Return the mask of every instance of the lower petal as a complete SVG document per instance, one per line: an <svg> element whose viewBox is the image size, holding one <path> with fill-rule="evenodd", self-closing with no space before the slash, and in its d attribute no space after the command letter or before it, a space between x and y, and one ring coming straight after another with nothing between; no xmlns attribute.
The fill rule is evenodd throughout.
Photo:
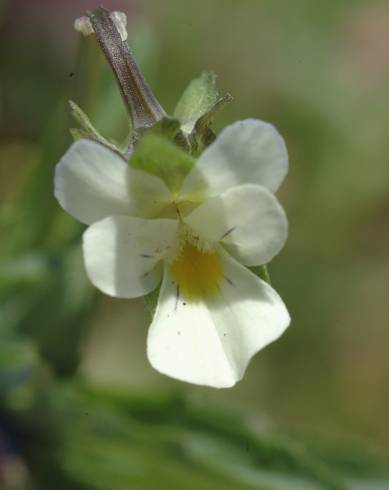
<svg viewBox="0 0 389 490"><path fill-rule="evenodd" d="M249 362L256 353L281 336L290 323L290 317L285 305L277 292L267 283L261 279L225 252L220 250L223 259L224 275L224 280L220 288L220 294L212 298L208 305L212 312L215 326L223 343L223 349L236 376L236 380L240 380L243 376Z"/></svg>
<svg viewBox="0 0 389 490"><path fill-rule="evenodd" d="M241 379L250 360L255 353L279 337L290 323L290 318L285 306L278 294L266 283L242 266L226 253L220 250L223 266L224 276L219 287L219 293L203 299L194 301L181 297L179 288L172 278L168 266L166 266L157 309L148 336L148 353L149 359L154 368L163 373L183 381L220 388L231 387Z"/></svg>

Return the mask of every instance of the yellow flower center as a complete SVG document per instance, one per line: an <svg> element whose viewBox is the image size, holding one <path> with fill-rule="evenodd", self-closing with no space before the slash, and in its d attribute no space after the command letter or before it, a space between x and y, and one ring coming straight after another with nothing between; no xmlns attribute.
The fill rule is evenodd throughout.
<svg viewBox="0 0 389 490"><path fill-rule="evenodd" d="M219 291L219 285L223 275L222 263L219 254L214 251L204 251L199 249L188 241L186 241L183 250L171 265L171 270L172 276L179 289L179 293L188 300L196 300L213 295Z"/></svg>

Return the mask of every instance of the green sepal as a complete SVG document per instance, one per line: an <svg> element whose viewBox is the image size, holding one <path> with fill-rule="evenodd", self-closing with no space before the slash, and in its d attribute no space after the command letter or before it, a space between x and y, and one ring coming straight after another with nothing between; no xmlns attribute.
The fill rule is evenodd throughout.
<svg viewBox="0 0 389 490"><path fill-rule="evenodd" d="M174 144L158 134L148 133L138 142L130 159L129 164L135 168L141 169L162 179L173 193L178 192L185 177L189 172L195 163L194 159L181 149Z"/></svg>
<svg viewBox="0 0 389 490"><path fill-rule="evenodd" d="M79 139L90 139L95 141L122 155L122 152L118 144L110 141L103 137L96 129L93 125L88 117L76 103L69 99L69 104L71 108L71 112L74 119L80 124L81 128L74 128L70 129L70 133L75 141Z"/></svg>
<svg viewBox="0 0 389 490"><path fill-rule="evenodd" d="M155 125L147 128L141 128L135 132L133 132L132 138L132 142L136 144L138 140L147 135L152 134L161 136L166 139L174 143L188 153L191 151L191 147L186 136L183 132L181 128L181 123L176 117L167 116L162 119L158 121Z"/></svg>
<svg viewBox="0 0 389 490"><path fill-rule="evenodd" d="M180 122L177 118L166 116L151 127L146 128L142 128L137 131L137 135L144 137L144 136L152 134L161 136L168 140L172 141L176 138L176 134L180 132Z"/></svg>
<svg viewBox="0 0 389 490"><path fill-rule="evenodd" d="M181 123L181 127L184 133L188 134L192 133L197 121L213 107L217 100L219 95L216 86L216 74L212 72L203 72L199 78L193 79L185 90L174 111L174 115Z"/></svg>
<svg viewBox="0 0 389 490"><path fill-rule="evenodd" d="M77 141L81 139L85 139L85 137L86 133L78 128L70 128L69 130L71 135L73 139L73 141Z"/></svg>
<svg viewBox="0 0 389 490"><path fill-rule="evenodd" d="M202 149L212 143L216 137L214 133L210 128L211 121L217 111L226 103L232 100L231 94L220 97L216 85L216 75L212 72L205 72L198 78L192 80L175 108L174 115L180 121L182 134L178 136L177 141L185 148L192 153L200 153Z"/></svg>
<svg viewBox="0 0 389 490"><path fill-rule="evenodd" d="M270 285L271 285L271 280L267 265L259 265L261 266L250 267L250 270L260 278Z"/></svg>
<svg viewBox="0 0 389 490"><path fill-rule="evenodd" d="M203 149L211 144L216 138L215 133L210 129L210 125L215 114L227 103L232 101L233 99L230 94L226 94L226 95L219 98L218 99L209 110L198 119L195 125L192 136L193 144L192 142L193 153L200 153Z"/></svg>
<svg viewBox="0 0 389 490"><path fill-rule="evenodd" d="M148 294L143 298L146 306L146 308L150 316L151 320L153 319L157 305L158 300L160 291L160 287L158 287Z"/></svg>

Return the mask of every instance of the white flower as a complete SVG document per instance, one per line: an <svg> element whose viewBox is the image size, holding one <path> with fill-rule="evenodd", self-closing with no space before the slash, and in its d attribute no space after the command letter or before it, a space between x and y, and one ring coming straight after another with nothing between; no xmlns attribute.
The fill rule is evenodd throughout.
<svg viewBox="0 0 389 490"><path fill-rule="evenodd" d="M83 249L87 274L94 285L107 294L118 297L133 298L148 294L162 282L157 308L148 334L148 356L152 365L162 373L192 383L217 387L230 387L242 378L249 361L254 354L281 335L290 323L290 317L279 295L266 283L245 267L268 263L280 250L287 238L287 222L285 214L274 194L287 172L288 160L285 144L273 126L257 120L247 120L228 126L201 155L196 164L185 178L179 191L172 193L160 178L129 166L113 152L96 143L85 140L75 142L57 165L55 177L55 194L62 207L77 219L89 225L83 237Z"/></svg>

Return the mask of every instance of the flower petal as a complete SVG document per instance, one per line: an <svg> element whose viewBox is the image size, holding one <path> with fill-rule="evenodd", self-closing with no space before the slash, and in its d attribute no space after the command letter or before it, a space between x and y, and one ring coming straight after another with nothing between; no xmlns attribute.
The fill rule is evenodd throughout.
<svg viewBox="0 0 389 490"><path fill-rule="evenodd" d="M259 120L249 119L232 124L224 129L217 138L201 155L196 164L183 182L182 195L193 196L204 193L209 196L217 195L232 187L247 183L261 185L273 192L277 189L287 173L288 165L288 156L286 147L283 139L272 125Z"/></svg>
<svg viewBox="0 0 389 490"><path fill-rule="evenodd" d="M156 267L169 251L173 244L178 225L178 221L165 219L157 220L145 220L133 217L119 216L112 216L104 219L90 226L83 235L83 247L86 270L91 282L99 289L108 295L126 298L132 298L142 296L150 292L157 286L161 276L161 269Z"/></svg>
<svg viewBox="0 0 389 490"><path fill-rule="evenodd" d="M165 184L158 178L140 170L133 169L112 151L95 142L87 140L79 140L72 145L56 166L55 177L55 196L63 208L74 217L84 223L89 224L102 219L108 216L120 214L146 216L153 214L154 208L158 209L163 206L162 201L169 198L170 194Z"/></svg>
<svg viewBox="0 0 389 490"><path fill-rule="evenodd" d="M177 294L177 289L166 266L156 313L148 334L148 357L154 368L163 373L183 381L220 388L232 386L242 378L249 361L255 353L280 336L290 323L290 318L285 306L278 294L268 285L221 250L225 276L218 295L208 300L193 302L186 301Z"/></svg>
<svg viewBox="0 0 389 490"><path fill-rule="evenodd" d="M221 241L229 252L242 263L249 266L264 264L270 261L282 248L287 238L287 219L285 213L275 196L263 187L250 184L245 184L228 190L219 196L211 198L197 208L185 218L185 222L207 242L215 243Z"/></svg>

